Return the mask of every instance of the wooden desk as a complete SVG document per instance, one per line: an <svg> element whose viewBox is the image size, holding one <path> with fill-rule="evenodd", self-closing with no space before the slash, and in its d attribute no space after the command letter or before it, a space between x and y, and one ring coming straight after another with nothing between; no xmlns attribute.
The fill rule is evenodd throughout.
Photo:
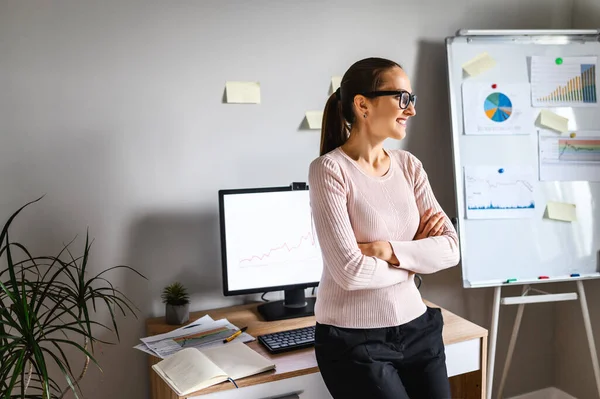
<svg viewBox="0 0 600 399"><path fill-rule="evenodd" d="M487 330L442 308L444 323L443 337L446 348L447 365L452 389L453 398L466 399L485 398L485 391L487 355ZM236 381L239 388L265 384L312 374L320 378L313 348L301 349L274 355L270 354L256 340L247 344L252 348L276 364L275 370L242 379ZM256 303L193 313L189 316L192 321L208 313L215 320L225 318L238 327L248 326L247 333L255 337L267 333L314 325L315 317L309 317L269 322L263 321L255 308L260 303ZM180 399L156 373L150 368L151 399ZM147 335L154 335L167 332L179 327L165 324L164 317L150 319L146 321ZM203 395L235 389L231 383L222 383L197 392L190 396ZM157 357L149 356L149 367L159 361ZM435 304L425 301L428 306L437 307ZM212 398L222 398L218 395L208 395ZM249 398L249 396L240 393L240 397ZM230 392L229 398L236 393Z"/></svg>

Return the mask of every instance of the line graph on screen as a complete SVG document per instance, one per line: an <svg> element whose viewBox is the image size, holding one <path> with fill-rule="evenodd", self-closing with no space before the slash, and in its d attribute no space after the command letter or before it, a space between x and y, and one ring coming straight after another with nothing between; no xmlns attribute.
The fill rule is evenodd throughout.
<svg viewBox="0 0 600 399"><path fill-rule="evenodd" d="M320 251L316 237L314 232L309 232L293 242L283 242L283 244L272 247L261 253L252 254L239 260L239 267L245 267L260 266L267 263L270 264L282 262L289 262L290 258L299 261L313 259L316 257L315 251Z"/></svg>

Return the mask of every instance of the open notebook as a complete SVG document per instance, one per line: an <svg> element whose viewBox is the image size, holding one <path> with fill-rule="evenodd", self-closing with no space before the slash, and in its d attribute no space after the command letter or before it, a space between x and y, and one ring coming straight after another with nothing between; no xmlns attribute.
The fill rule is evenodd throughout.
<svg viewBox="0 0 600 399"><path fill-rule="evenodd" d="M184 396L196 391L231 379L235 380L276 368L274 364L242 342L233 342L225 345L202 349L190 348L183 349L151 366L165 382L180 396Z"/></svg>

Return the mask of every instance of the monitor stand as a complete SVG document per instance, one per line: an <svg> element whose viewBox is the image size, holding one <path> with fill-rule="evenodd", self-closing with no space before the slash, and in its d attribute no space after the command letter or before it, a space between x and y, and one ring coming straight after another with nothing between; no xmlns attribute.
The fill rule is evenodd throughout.
<svg viewBox="0 0 600 399"><path fill-rule="evenodd" d="M315 297L306 298L304 288L300 289L285 290L284 300L269 302L258 306L258 311L266 321L270 321L287 319L310 316L314 315Z"/></svg>

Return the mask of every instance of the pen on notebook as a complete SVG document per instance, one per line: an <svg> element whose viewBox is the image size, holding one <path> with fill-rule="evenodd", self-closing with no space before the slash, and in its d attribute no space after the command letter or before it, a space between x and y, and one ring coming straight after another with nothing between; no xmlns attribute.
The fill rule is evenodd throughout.
<svg viewBox="0 0 600 399"><path fill-rule="evenodd" d="M243 328L237 331L229 337L223 340L223 343L226 343L231 341L241 334L246 331L247 327L243 327Z"/></svg>

